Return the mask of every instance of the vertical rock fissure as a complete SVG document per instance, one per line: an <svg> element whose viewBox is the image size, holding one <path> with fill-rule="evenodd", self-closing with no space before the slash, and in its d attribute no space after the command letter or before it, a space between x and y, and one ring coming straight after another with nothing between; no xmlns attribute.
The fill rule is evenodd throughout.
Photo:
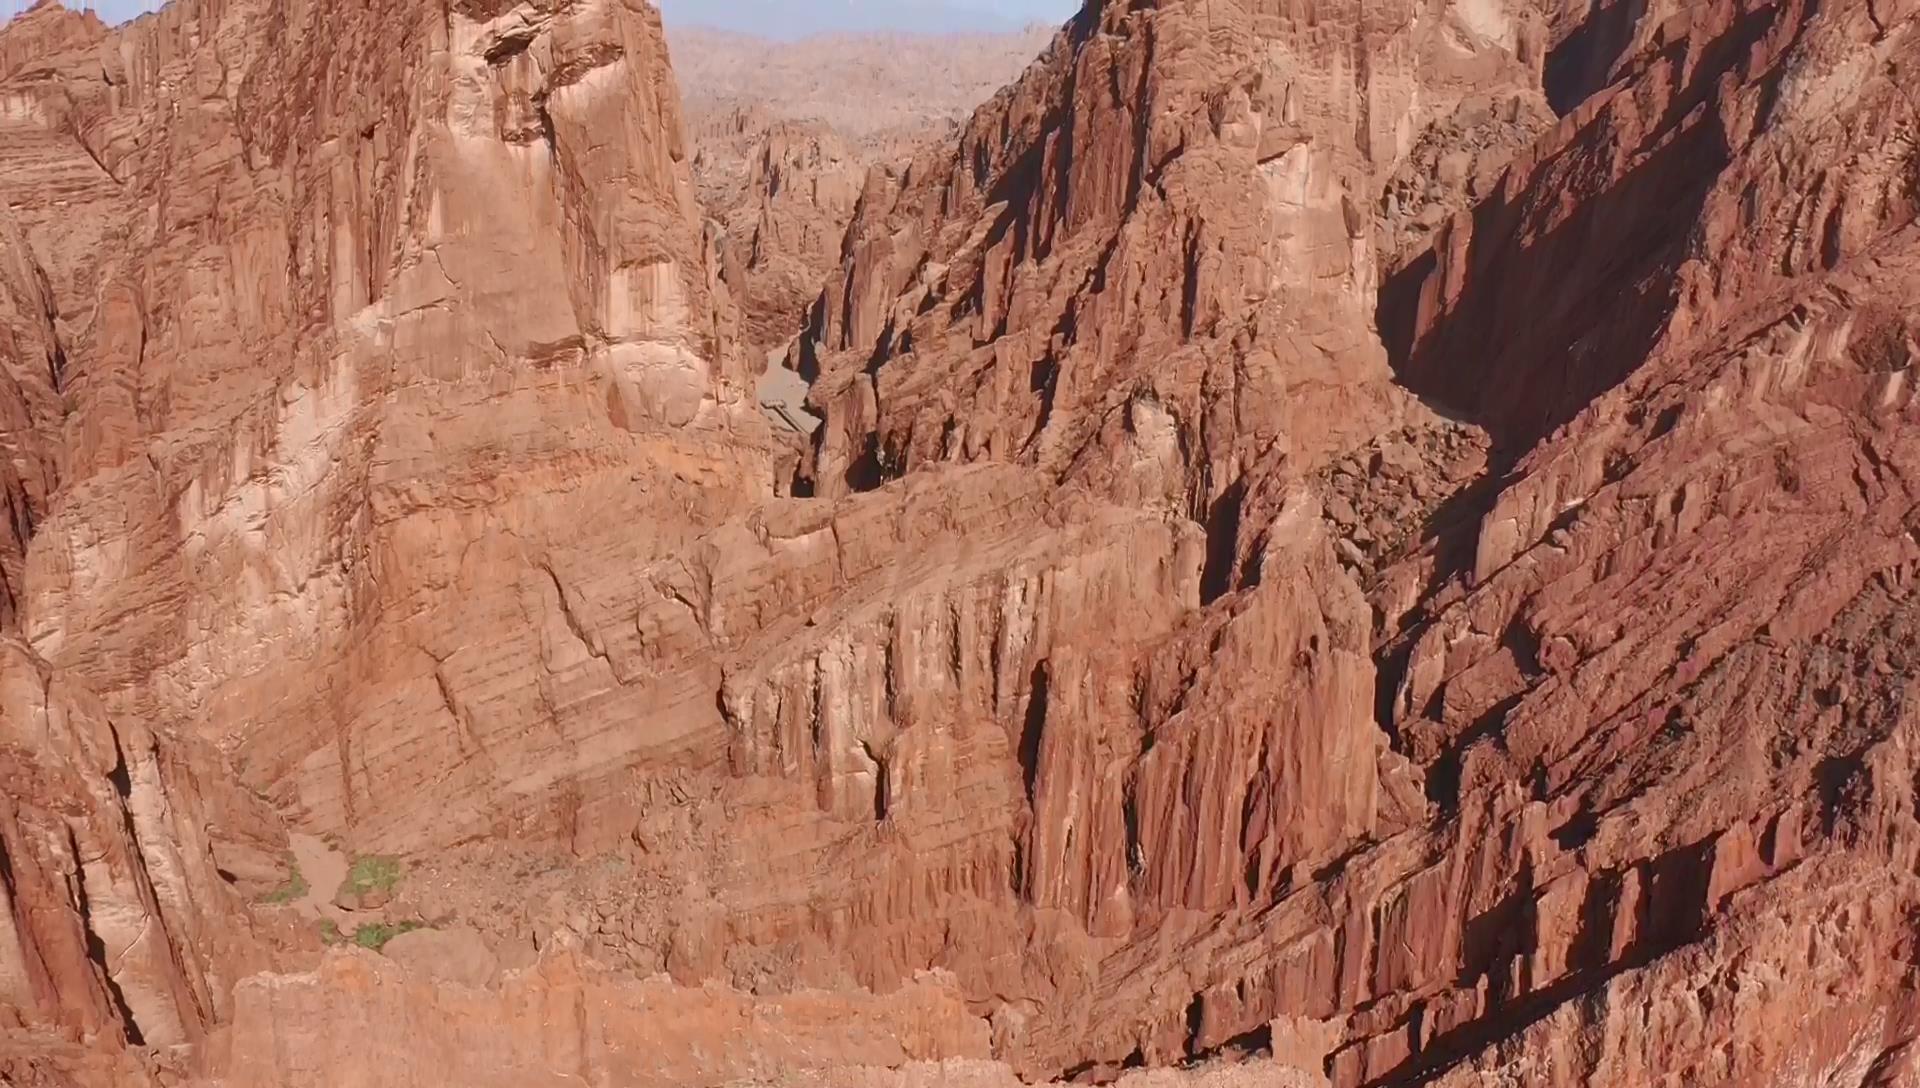
<svg viewBox="0 0 1920 1088"><path fill-rule="evenodd" d="M124 992L112 973L104 941L92 925L92 909L84 865L79 862L83 856L77 836L68 829L68 848L75 861L73 883L77 910L82 928L88 958L93 964L130 1044L136 1046L145 1046L145 1038Z"/></svg>
<svg viewBox="0 0 1920 1088"><path fill-rule="evenodd" d="M558 164L559 152L554 121L548 105L548 94L542 93L533 97L532 103L540 128L542 138L556 164Z"/></svg>
<svg viewBox="0 0 1920 1088"><path fill-rule="evenodd" d="M875 780L873 798L873 813L875 823L883 822L888 818L890 801L890 760L885 750L881 748L877 748L870 742L861 740L861 747L868 758L875 766Z"/></svg>
<svg viewBox="0 0 1920 1088"><path fill-rule="evenodd" d="M51 388L57 394L62 392L68 360L59 327L59 309L51 278L32 250L32 246L22 244L21 250L39 289L42 313L50 347L48 362Z"/></svg>
<svg viewBox="0 0 1920 1088"><path fill-rule="evenodd" d="M1030 676L1030 692L1018 749L1018 758L1022 771L1025 792L1030 808L1035 802L1041 745L1048 711L1050 677L1048 661L1043 659L1034 666Z"/></svg>
<svg viewBox="0 0 1920 1088"><path fill-rule="evenodd" d="M1405 755L1404 741L1395 711L1398 694L1410 663L1415 640L1409 635L1387 644L1375 654L1375 685L1374 716L1376 725L1386 736L1392 749Z"/></svg>
<svg viewBox="0 0 1920 1088"><path fill-rule="evenodd" d="M1235 481L1213 504L1207 516L1206 533L1206 556L1201 578L1201 597L1203 606L1210 604L1232 591L1235 569L1237 564L1240 527L1247 490L1246 480L1242 478Z"/></svg>
<svg viewBox="0 0 1920 1088"><path fill-rule="evenodd" d="M197 976L186 968L189 959L181 955L181 946L174 936L173 925L191 923L169 919L161 904L161 896L153 883L152 870L148 867L147 851L134 816L134 790L130 767L119 731L110 727L116 763L109 776L119 800L118 808L134 863L133 878L140 894L150 903L151 915L148 927L142 938L153 937L159 941L171 967L187 982L185 998L191 1004L181 1012L205 1018L210 1010L209 1000Z"/></svg>
<svg viewBox="0 0 1920 1088"><path fill-rule="evenodd" d="M1125 837L1125 858L1130 881L1138 879L1145 872L1146 860L1140 834L1137 792L1137 779L1130 778L1123 789L1123 807L1122 812Z"/></svg>

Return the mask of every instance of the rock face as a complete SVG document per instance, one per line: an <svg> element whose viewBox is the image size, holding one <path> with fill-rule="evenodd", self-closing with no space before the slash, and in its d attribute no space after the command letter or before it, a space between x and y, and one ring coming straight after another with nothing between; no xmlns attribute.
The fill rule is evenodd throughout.
<svg viewBox="0 0 1920 1088"><path fill-rule="evenodd" d="M542 536L549 525L576 559L634 533L680 542L719 512L748 506L770 488L758 419L694 209L656 15L642 4L590 3L506 10L311 5L294 26L272 5L176 5L63 62L100 89L68 106L98 146L57 145L72 161L21 161L16 176L92 170L88 222L118 239L88 276L49 274L68 415L61 500L35 525L21 626L38 652L89 680L111 709L221 743L243 777L315 828L408 846L545 818L494 804L518 792L545 814L547 759L514 756L521 743L597 768L609 762L556 730L525 727L572 704L550 677L588 678L607 667L575 633L576 570ZM22 184L7 195L35 250L72 243L76 205L45 185ZM60 83L20 83L17 126L34 127ZM194 111L175 111L172 88L201 80L225 89ZM510 615L520 641L501 659L491 639ZM7 153L25 160L33 142L8 140ZM323 56L302 42L341 42Z"/></svg>
<svg viewBox="0 0 1920 1088"><path fill-rule="evenodd" d="M808 474L818 495L860 493L974 461L1019 463L1115 502L1171 511L1208 531L1198 613L1171 628L1201 692L1226 688L1247 701L1215 709L1188 696L1117 744L1107 797L1043 761L1020 856L1083 864L1122 844L1131 865L1110 870L1125 922L1046 892L1107 946L1085 987L1038 999L1021 1044L1040 1068L1167 1057L1314 1021L1335 1083L1570 1083L1902 1083L1913 1077L1908 868L1903 645L1913 510L1900 465L1907 334L1886 303L1909 257L1911 104L1894 89L1915 41L1913 12L1861 5L1313 6L1090 5L1042 67L974 118L958 149L915 163L915 184L868 190L843 269L822 294L798 358L826 420ZM1209 632L1223 613L1282 632L1256 656L1224 656ZM1050 689L1039 750L1085 734ZM1470 426L1437 420L1398 396L1403 388ZM1082 815L1118 810L1124 820L1103 834ZM1048 809L1056 782L1086 810ZM1082 836L1062 855L1043 844L1068 829ZM1843 979L1860 958L1897 966ZM1279 540L1308 558L1274 563Z"/></svg>
<svg viewBox="0 0 1920 1088"><path fill-rule="evenodd" d="M1486 4L1484 28L1450 7L1408 3L1382 8L1231 4L1214 13L1175 3L1128 11L1090 6L1023 81L973 118L955 150L933 149L913 166L914 184L871 188L849 243L852 258L822 294L801 367L821 374L813 397L835 419L812 474L822 494L870 485L926 462L1008 458L1090 481L1166 457L1172 472L1134 472L1135 482L1098 481L1140 503L1162 498L1207 520L1256 457L1312 460L1393 416L1385 353L1369 330L1382 265L1373 212L1379 190L1431 129L1469 110L1526 118L1544 107L1535 80L1541 20ZM1135 448L1131 459L1099 456L1125 443Z"/></svg>
<svg viewBox="0 0 1920 1088"><path fill-rule="evenodd" d="M658 17L643 1L181 0L116 32L45 3L0 32L0 479L10 516L0 538L0 1076L28 1083L981 1083L1071 1077L1210 1083L1879 1086L1920 1083L1912 648L1920 637L1908 290L1920 271L1911 67L1920 57L1920 5L1889 0L1391 0L1094 1L951 139L852 186L818 132L798 130L760 163L753 230L798 262L749 304L772 314L825 249L815 212L847 207L851 225L789 357L823 423L797 470L754 402L769 325L741 322L728 242L704 223ZM337 952L268 901L288 828L412 874L380 894L435 936L358 932Z"/></svg>
<svg viewBox="0 0 1920 1088"><path fill-rule="evenodd" d="M930 980L855 1001L829 994L796 994L765 1001L717 989L685 991L662 979L647 983L620 979L558 951L491 990L449 981L415 980L378 955L336 951L310 976L265 976L241 983L230 1051L214 1060L229 1084L333 1085L343 1070L366 1071L353 1082L370 1085L456 1084L509 1086L579 1084L665 1085L789 1077L808 1068L878 1067L949 1058L984 1059L989 1045L984 1022L968 1017L951 991ZM292 1052L310 1058L301 1069L289 1069L283 1056Z"/></svg>
<svg viewBox="0 0 1920 1088"><path fill-rule="evenodd" d="M828 272L839 263L847 225L851 221L870 167L883 152L859 153L830 128L817 122L768 121L759 110L739 110L709 130L695 164L706 207L722 227L721 249L723 278L737 296L741 312L741 337L749 349L765 355L783 350L799 332L800 319ZM738 172L730 166L734 155L744 164Z"/></svg>
<svg viewBox="0 0 1920 1088"><path fill-rule="evenodd" d="M10 637L0 645L0 860L0 1049L15 1032L41 1031L88 1042L169 1047L196 1042L230 1010L229 992L245 953L236 953L247 918L234 875L215 866L275 844L272 816L224 777L215 758L191 744L164 748L151 733L111 722L97 701Z"/></svg>

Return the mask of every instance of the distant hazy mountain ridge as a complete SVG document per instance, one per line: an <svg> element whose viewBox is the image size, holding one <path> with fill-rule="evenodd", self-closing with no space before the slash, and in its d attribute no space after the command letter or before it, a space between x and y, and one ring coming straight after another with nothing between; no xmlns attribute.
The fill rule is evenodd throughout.
<svg viewBox="0 0 1920 1088"><path fill-rule="evenodd" d="M772 37L792 38L811 34L883 31L927 33L1014 32L1033 22L1056 23L1068 17L1079 6L1068 0L923 0L816 0L794 4L792 0L659 0L669 28L684 25L741 31Z"/></svg>

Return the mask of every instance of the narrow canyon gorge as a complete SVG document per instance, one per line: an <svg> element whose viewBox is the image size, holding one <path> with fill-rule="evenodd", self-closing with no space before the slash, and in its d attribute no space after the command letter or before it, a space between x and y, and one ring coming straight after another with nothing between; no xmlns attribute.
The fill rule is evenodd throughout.
<svg viewBox="0 0 1920 1088"><path fill-rule="evenodd" d="M1058 1081L1146 1088L1920 1088L1920 650L1920 322L1902 301L1920 269L1920 0L1096 0L1045 34L769 43L665 26L649 0L180 0L120 27L43 0L0 29L0 933L0 1084L17 1088L627 1088L1005 1088Z"/></svg>

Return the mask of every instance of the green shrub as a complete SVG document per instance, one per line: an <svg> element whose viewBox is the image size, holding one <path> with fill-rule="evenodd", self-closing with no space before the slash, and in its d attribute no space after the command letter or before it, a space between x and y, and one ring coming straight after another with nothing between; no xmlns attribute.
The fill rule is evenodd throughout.
<svg viewBox="0 0 1920 1088"><path fill-rule="evenodd" d="M271 905L286 905L304 898L310 889L296 862L289 858L290 873L286 882L278 889L262 897L261 902Z"/></svg>
<svg viewBox="0 0 1920 1088"><path fill-rule="evenodd" d="M363 895L375 890L391 891L401 879L401 866L396 858L381 856L365 856L356 858L352 863L342 885L343 890L355 895Z"/></svg>
<svg viewBox="0 0 1920 1088"><path fill-rule="evenodd" d="M374 951L380 951L392 939L402 934L423 928L422 923L415 921L404 921L399 923L370 923L359 926L354 933L353 942L360 947Z"/></svg>
<svg viewBox="0 0 1920 1088"><path fill-rule="evenodd" d="M338 945L344 942L345 938L334 921L330 919L325 919L319 925L320 935L324 945L331 946Z"/></svg>

